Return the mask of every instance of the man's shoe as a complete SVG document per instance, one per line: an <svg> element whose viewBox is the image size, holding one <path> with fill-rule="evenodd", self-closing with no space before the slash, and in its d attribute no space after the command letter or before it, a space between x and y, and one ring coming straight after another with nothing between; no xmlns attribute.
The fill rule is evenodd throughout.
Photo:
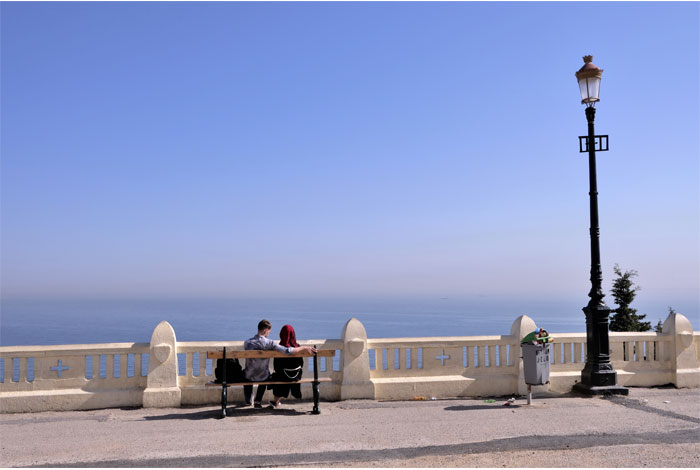
<svg viewBox="0 0 700 470"><path fill-rule="evenodd" d="M262 404L257 402L255 403L254 404L254 408L258 409L262 409Z"/></svg>
<svg viewBox="0 0 700 470"><path fill-rule="evenodd" d="M277 409L280 405L280 404L275 402L275 401L272 400L268 402L273 409Z"/></svg>

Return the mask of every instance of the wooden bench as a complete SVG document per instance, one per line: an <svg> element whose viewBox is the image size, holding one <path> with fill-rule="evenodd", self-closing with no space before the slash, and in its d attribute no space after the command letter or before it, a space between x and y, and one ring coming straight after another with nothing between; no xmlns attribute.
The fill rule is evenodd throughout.
<svg viewBox="0 0 700 470"><path fill-rule="evenodd" d="M331 382L332 378L318 378L318 357L331 357L335 356L336 350L319 350L315 353L305 350L301 350L288 354L272 350L245 350L229 351L227 353L225 346L222 351L207 351L207 358L212 360L219 359L224 359L224 365L227 358L241 359L252 358L270 358L268 359L291 357L313 357L313 363L314 379L302 379L295 381L266 381L256 382L252 381L229 383L226 380L226 372L224 368L221 382L208 382L205 386L218 386L222 387L221 404L221 417L226 418L227 396L227 388L232 386L261 385L294 384L311 383L313 388L313 394L314 404L312 414L320 414L319 405L319 382Z"/></svg>

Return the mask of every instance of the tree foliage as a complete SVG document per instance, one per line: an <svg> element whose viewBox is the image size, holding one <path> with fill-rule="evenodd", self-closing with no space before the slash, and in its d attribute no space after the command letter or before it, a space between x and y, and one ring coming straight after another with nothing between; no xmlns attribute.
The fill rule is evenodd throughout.
<svg viewBox="0 0 700 470"><path fill-rule="evenodd" d="M630 307L630 306L641 287L634 285L633 278L637 276L639 272L632 270L622 272L617 263L614 267L614 271L617 277L613 282L612 293L615 303L618 307L610 311L614 314L610 318L610 331L649 331L651 328L651 323L642 321L647 315L638 315L636 309Z"/></svg>
<svg viewBox="0 0 700 470"><path fill-rule="evenodd" d="M663 324L661 320L659 320L657 324L654 328L655 332L660 333L662 333L662 328ZM669 315L677 313L673 307L672 306L668 306L668 313Z"/></svg>

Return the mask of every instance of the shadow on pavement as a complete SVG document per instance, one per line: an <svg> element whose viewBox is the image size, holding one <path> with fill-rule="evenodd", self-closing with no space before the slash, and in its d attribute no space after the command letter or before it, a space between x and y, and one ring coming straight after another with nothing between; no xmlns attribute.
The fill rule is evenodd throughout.
<svg viewBox="0 0 700 470"><path fill-rule="evenodd" d="M271 407L267 407L260 409L256 409L248 407L238 407L234 408L227 408L227 417L238 416L254 416L264 414L268 414L284 416L295 416L311 414L311 411L300 411L290 408L282 408L272 409ZM220 409L216 411L220 414Z"/></svg>
<svg viewBox="0 0 700 470"><path fill-rule="evenodd" d="M247 407L229 407L226 411L226 416L231 417L254 416L264 414L271 414L283 416L294 416L311 414L311 411L299 411L289 408L283 408L273 409L269 407L258 409ZM221 419L221 408L216 408L192 412L188 412L184 409L182 413L175 413L164 415L145 416L144 420L150 421L169 420L194 420L217 419Z"/></svg>
<svg viewBox="0 0 700 470"><path fill-rule="evenodd" d="M469 411L487 409L491 410L500 408L505 411L511 409L516 409L522 407L519 405L513 405L505 406L501 403L495 403L488 405L469 405L451 406L445 407L445 411Z"/></svg>
<svg viewBox="0 0 700 470"><path fill-rule="evenodd" d="M144 416L144 420L150 421L167 420L192 420L215 419L221 416L221 409L211 409L213 410L208 410L193 412L188 412L176 413L164 415Z"/></svg>

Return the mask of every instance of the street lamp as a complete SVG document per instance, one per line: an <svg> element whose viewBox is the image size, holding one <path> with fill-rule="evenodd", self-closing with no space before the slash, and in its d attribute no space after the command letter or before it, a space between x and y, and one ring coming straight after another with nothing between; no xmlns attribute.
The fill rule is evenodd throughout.
<svg viewBox="0 0 700 470"><path fill-rule="evenodd" d="M592 64L592 56L588 55L583 57L584 65L576 74L582 97L581 103L586 105L585 113L588 123L588 135L579 137L580 151L589 153L590 213L591 265L591 289L588 295L590 300L587 306L583 308L586 318L587 341L586 348L586 362L581 374L581 381L574 386L574 390L589 394L628 394L628 389L617 385L616 373L610 361L609 346L609 317L610 309L603 300L604 294L602 290L602 274L600 256L596 164L595 152L608 150L608 136L596 136L594 129L595 105L599 100L600 83L603 70Z"/></svg>

